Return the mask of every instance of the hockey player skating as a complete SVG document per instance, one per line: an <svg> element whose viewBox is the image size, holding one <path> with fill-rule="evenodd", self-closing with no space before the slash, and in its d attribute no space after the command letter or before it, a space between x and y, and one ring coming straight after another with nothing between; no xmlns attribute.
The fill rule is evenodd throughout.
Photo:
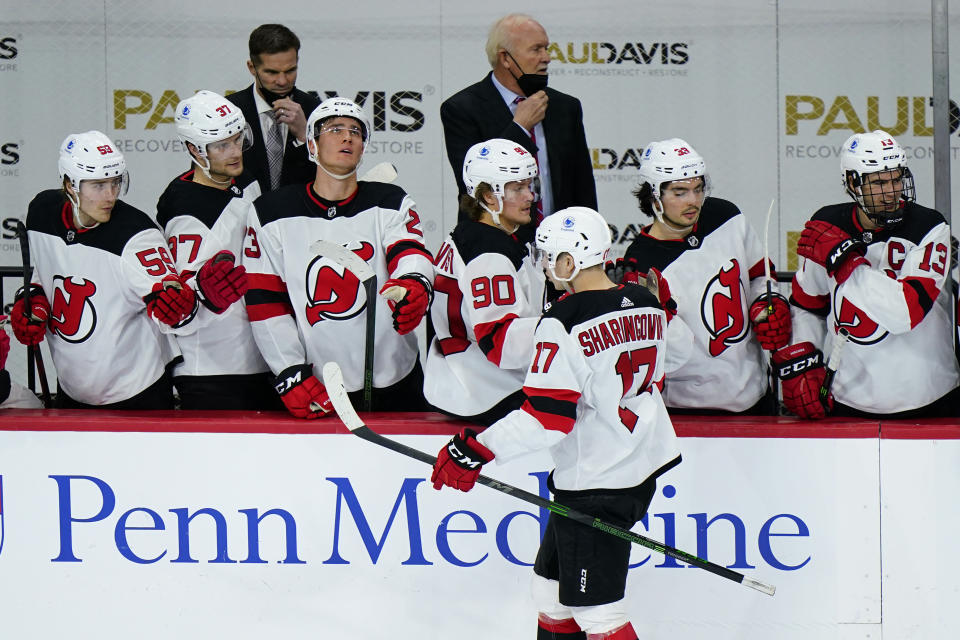
<svg viewBox="0 0 960 640"><path fill-rule="evenodd" d="M790 311L788 301L777 293L767 300L763 250L758 238L735 203L709 196L710 184L703 159L687 142L676 138L649 143L642 156L640 170L640 185L634 192L642 212L654 219L625 252L625 262L643 274L655 267L667 277L678 304L678 312L696 337L692 356L682 368L668 373L664 395L667 406L679 412L707 412L773 415L774 409L766 374L767 362L762 349L774 350L790 343Z"/></svg>
<svg viewBox="0 0 960 640"><path fill-rule="evenodd" d="M68 136L61 145L59 159L61 189L41 191L29 205L26 225L35 268L29 310L21 291L11 313L11 325L18 340L25 345L38 345L46 336L58 375L57 407L106 407L120 409L173 409L172 387L168 367L179 355L170 333L194 315L197 302L193 289L181 279L168 252L162 232L145 213L118 199L126 190L129 180L123 156L104 133L93 131Z"/></svg>
<svg viewBox="0 0 960 640"><path fill-rule="evenodd" d="M445 485L468 492L473 486L482 466L496 458L500 463L529 451L549 447L556 465L548 480L557 502L629 529L643 517L655 492L656 479L681 461L677 440L659 390L665 366L667 333L679 330L691 341L689 332L678 319L670 322L663 303L645 288L633 284L613 285L602 268L611 241L606 221L594 210L573 206L548 217L537 230L536 245L550 280L570 293L548 307L534 334L534 354L524 384L528 402L478 435L468 428L452 439L438 454L432 477L435 489ZM638 637L627 617L624 596L631 543L607 536L603 532L551 514L534 566L533 593L538 609L538 638L634 640ZM682 345L682 333L670 339ZM658 294L665 303L667 299L664 287Z"/></svg>
<svg viewBox="0 0 960 640"><path fill-rule="evenodd" d="M424 409L422 373L415 330L426 313L432 293L433 269L432 256L424 247L420 221L413 200L397 185L357 180L356 172L370 135L370 122L360 107L348 99L332 98L320 104L308 118L308 151L317 166L315 181L283 187L258 199L251 214L243 259L251 281L246 300L256 342L276 378L277 389L289 411L297 417L324 417L331 409L323 384L314 375L328 360L340 361L347 390L358 395L363 387L364 371L366 304L376 304L375 338L376 366L373 375L373 409L400 411ZM319 240L347 247L374 269L382 292L402 292L400 302L388 302L379 295L368 301L356 275L332 259L314 253L311 247Z"/></svg>
<svg viewBox="0 0 960 640"><path fill-rule="evenodd" d="M957 416L957 389L960 379L953 350L943 347L952 339L951 296L942 291L947 282L950 259L950 232L940 212L915 204L914 180L901 146L885 131L850 135L841 152L841 174L845 190L855 201L823 207L806 223L796 250L803 259L793 281L791 301L794 309L794 343L774 354L782 382L784 404L792 412L804 418L820 418L827 414L895 418ZM822 401L818 394L824 375L822 349L841 328L850 333L829 397Z"/></svg>
<svg viewBox="0 0 960 640"><path fill-rule="evenodd" d="M259 410L280 407L273 389L273 378L254 341L245 307L240 300L247 289L248 281L244 267L236 265L244 244L249 211L260 190L257 181L244 171L243 152L250 144L250 130L239 107L211 91L201 91L179 103L174 117L177 132L195 167L172 180L158 201L157 220L163 226L177 270L200 295L197 315L191 322L197 329L189 335L177 337L184 360L173 371L182 409L242 409Z"/></svg>
<svg viewBox="0 0 960 640"><path fill-rule="evenodd" d="M543 308L544 274L533 258L531 245L521 241L513 234L530 220L538 196L536 159L521 146L511 140L495 139L474 145L466 154L462 175L468 192L461 197L461 209L469 218L457 224L436 254L435 302L431 307L431 319L436 335L430 344L425 367L424 393L428 402L439 410L486 426L520 406L524 400L523 379L533 353L533 332Z"/></svg>

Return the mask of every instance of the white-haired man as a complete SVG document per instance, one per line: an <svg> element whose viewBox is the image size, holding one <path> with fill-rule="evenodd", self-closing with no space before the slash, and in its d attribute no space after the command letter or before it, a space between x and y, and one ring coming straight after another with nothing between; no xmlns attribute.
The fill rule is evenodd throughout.
<svg viewBox="0 0 960 640"><path fill-rule="evenodd" d="M441 106L441 116L448 159L455 175L460 194L468 193L461 172L466 153L473 145L494 138L509 139L521 145L537 158L543 191L533 221L521 230L525 240L533 240L532 231L539 220L557 210L573 206L597 207L596 188L583 123L582 107L578 99L547 87L550 43L544 28L532 17L522 14L510 14L496 21L489 32L486 51L491 70L484 79L447 98Z"/></svg>

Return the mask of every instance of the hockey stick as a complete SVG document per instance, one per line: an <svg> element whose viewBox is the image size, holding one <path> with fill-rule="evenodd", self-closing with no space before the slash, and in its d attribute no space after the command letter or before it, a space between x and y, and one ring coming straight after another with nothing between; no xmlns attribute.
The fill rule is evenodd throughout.
<svg viewBox="0 0 960 640"><path fill-rule="evenodd" d="M31 298L31 282L32 270L30 264L29 242L25 225L22 220L16 220L16 233L19 238L23 267L24 289L24 309L34 321L40 320L32 314ZM28 350L28 362L31 358L35 364L41 387L42 401L44 408L50 408L50 393L44 365L39 345L29 345Z"/></svg>
<svg viewBox="0 0 960 640"><path fill-rule="evenodd" d="M775 592L775 586L752 579L732 570L609 523L513 486L479 474L477 482L496 490L548 510L559 516L569 518L580 523L676 559L772 596ZM352 406L343 384L342 373L337 362L327 362L323 368L323 381L333 406L344 425L354 434L365 440L433 466L437 462L435 457L380 435L365 425Z"/></svg>
<svg viewBox="0 0 960 640"><path fill-rule="evenodd" d="M833 337L831 351L825 366L825 375L824 380L819 391L819 399L825 410L829 410L828 399L840 361L841 354L844 346L849 338L849 332L844 328L840 328L838 333Z"/></svg>
<svg viewBox="0 0 960 640"><path fill-rule="evenodd" d="M398 176L396 168L392 163L386 162L381 162L373 167L357 179L360 181L373 182L392 183Z"/></svg>
<svg viewBox="0 0 960 640"><path fill-rule="evenodd" d="M335 262L355 275L364 288L366 296L366 316L364 357L363 409L368 412L372 410L372 392L374 365L377 280L375 271L354 252L341 245L322 240L318 240L310 246L311 251ZM392 287L383 294L395 302L401 299L406 291L401 287Z"/></svg>
<svg viewBox="0 0 960 640"><path fill-rule="evenodd" d="M764 319L774 312L773 304L772 285L773 280L771 276L770 263L769 240L769 227L775 202L775 198L771 200L766 217L764 231L764 269L766 281L766 292L767 298L766 315ZM769 369L770 385L773 396L773 404L775 415L779 415L779 405L778 380L776 372L776 367L773 360L773 353L771 352L769 359Z"/></svg>

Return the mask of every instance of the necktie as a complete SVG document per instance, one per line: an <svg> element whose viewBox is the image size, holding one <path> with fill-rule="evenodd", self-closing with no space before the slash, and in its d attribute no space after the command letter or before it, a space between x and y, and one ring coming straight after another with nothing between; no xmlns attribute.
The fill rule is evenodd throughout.
<svg viewBox="0 0 960 640"><path fill-rule="evenodd" d="M280 184L280 175L282 170L283 160L283 141L280 129L280 123L277 122L275 112L272 112L273 123L269 130L265 139L270 180L270 189L274 190L278 188Z"/></svg>
<svg viewBox="0 0 960 640"><path fill-rule="evenodd" d="M537 226L544 219L542 200L538 200L536 203L536 212L537 210L536 218ZM537 146L537 140L534 127L529 130L529 136L535 147ZM518 104L527 98L521 96L517 96L514 101L514 105L520 105ZM538 152L533 155L539 171L539 163Z"/></svg>

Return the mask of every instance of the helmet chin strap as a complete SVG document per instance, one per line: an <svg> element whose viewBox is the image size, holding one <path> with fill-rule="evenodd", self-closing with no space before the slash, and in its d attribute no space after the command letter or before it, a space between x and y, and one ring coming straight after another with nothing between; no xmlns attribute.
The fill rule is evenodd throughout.
<svg viewBox="0 0 960 640"><path fill-rule="evenodd" d="M502 230L511 235L519 229L520 224L514 225L513 229L509 229L501 223L500 217L503 207L503 202L502 197L498 194L494 194L497 199L498 205L498 210L496 211L491 210L482 199L479 202L480 206L492 216L495 225Z"/></svg>
<svg viewBox="0 0 960 640"><path fill-rule="evenodd" d="M210 165L209 159L204 158L206 165L200 163L196 156L190 154L193 161L203 172L209 180L218 185L223 185L225 186L231 184L232 180L229 178L225 181L221 181L214 178L212 176L209 169Z"/></svg>
<svg viewBox="0 0 960 640"><path fill-rule="evenodd" d="M654 198L654 207L653 207L655 216L660 224L661 224L670 230L677 233L683 233L687 231L691 228L690 226L682 227L678 227L668 222L663 213L661 203L658 198Z"/></svg>
<svg viewBox="0 0 960 640"><path fill-rule="evenodd" d="M69 191L66 191L68 199L71 203L73 212L73 217L76 224L79 228L86 229L91 229L97 227L100 223L96 220L93 225L88 226L83 224L80 218L80 208L78 195L73 194ZM79 192L79 186L76 191ZM72 187L72 180L71 185Z"/></svg>

